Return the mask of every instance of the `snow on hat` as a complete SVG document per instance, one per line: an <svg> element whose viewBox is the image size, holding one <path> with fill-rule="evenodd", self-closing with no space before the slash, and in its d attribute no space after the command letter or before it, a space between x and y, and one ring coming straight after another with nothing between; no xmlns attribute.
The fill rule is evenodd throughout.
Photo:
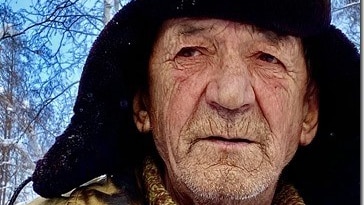
<svg viewBox="0 0 364 205"><path fill-rule="evenodd" d="M331 92L331 82L358 83L359 65L358 54L354 47L341 32L330 25L330 0L256 0L252 1L228 0L134 0L122 8L107 25L93 44L82 73L77 99L74 108L74 114L69 125L62 135L58 136L56 141L43 158L38 161L32 177L34 191L44 197L51 197L58 196L87 181L102 174L111 174L117 172L118 167L132 166L140 162L146 155L151 142L139 134L132 120L132 99L137 90L147 88L147 69L152 47L162 23L169 19L183 17L214 18L229 20L249 24L284 35L291 35L301 37L307 48L306 56L309 62L314 77L325 98L334 95L337 102L327 102L331 107L322 109L329 117L332 106L337 106L341 103L346 103L336 94ZM338 123L324 115L319 118L326 118L320 133L336 132L329 129L336 127ZM356 103L352 111L336 113L336 117L342 117L351 116L358 108ZM356 90L346 93L340 89L340 95L344 93L348 97L349 101L357 103L357 98L350 97ZM359 89L354 84L352 88ZM335 88L344 89L337 85ZM356 129L354 134L359 134Z"/></svg>

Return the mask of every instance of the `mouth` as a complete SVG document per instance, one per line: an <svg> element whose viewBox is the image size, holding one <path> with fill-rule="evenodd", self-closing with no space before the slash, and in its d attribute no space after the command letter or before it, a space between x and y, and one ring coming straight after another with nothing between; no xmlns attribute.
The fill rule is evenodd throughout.
<svg viewBox="0 0 364 205"><path fill-rule="evenodd" d="M205 140L213 142L230 143L252 143L254 142L248 139L242 138L228 138L220 136L211 136L203 139L204 140Z"/></svg>
<svg viewBox="0 0 364 205"><path fill-rule="evenodd" d="M207 137L198 139L196 142L199 142L204 144L208 146L210 146L224 150L228 150L232 149L234 150L239 149L239 150L245 147L255 143L255 142L249 139L242 137L234 137L216 136L209 136Z"/></svg>
<svg viewBox="0 0 364 205"><path fill-rule="evenodd" d="M199 137L193 141L190 146L190 152L192 149L205 150L209 150L207 154L215 153L216 154L229 154L246 152L250 153L260 147L260 142L255 140L253 137L245 136L239 136L217 135L211 135L209 136L203 136Z"/></svg>

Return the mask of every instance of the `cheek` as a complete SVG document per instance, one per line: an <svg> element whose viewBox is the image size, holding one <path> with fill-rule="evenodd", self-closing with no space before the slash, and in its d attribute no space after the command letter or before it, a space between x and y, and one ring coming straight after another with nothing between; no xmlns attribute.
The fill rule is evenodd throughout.
<svg viewBox="0 0 364 205"><path fill-rule="evenodd" d="M264 116L270 125L273 132L277 132L285 130L292 128L291 124L297 125L302 119L303 98L302 91L294 82L287 80L278 80L274 79L263 81L265 80L255 79L253 88L255 92L258 105L262 111Z"/></svg>
<svg viewBox="0 0 364 205"><path fill-rule="evenodd" d="M179 137L181 130L193 113L203 92L206 77L201 72L186 76L185 73L177 70L172 70L172 72L165 72L155 73L154 76L159 76L158 78L152 79L150 88L151 102L152 108L150 112L151 114L151 125L153 128L153 133L156 139L157 143L163 144L163 147L168 147L168 150L162 151L170 153L177 149L178 145Z"/></svg>
<svg viewBox="0 0 364 205"><path fill-rule="evenodd" d="M174 131L179 133L173 133L173 136L178 136L182 128L191 117L196 109L199 103L200 103L201 97L205 87L205 77L203 77L201 73L195 73L195 74L186 78L180 76L175 79L175 84L174 88L171 92L170 102L168 106L165 111L167 116L169 116L168 121L173 124Z"/></svg>
<svg viewBox="0 0 364 205"><path fill-rule="evenodd" d="M290 81L269 80L269 81L256 80L254 84L254 88L258 105L264 117L268 123L270 129L273 134L272 147L282 150L286 150L285 154L290 158L292 154L296 149L299 142L300 133L301 133L303 106L303 98L301 94L302 90Z"/></svg>

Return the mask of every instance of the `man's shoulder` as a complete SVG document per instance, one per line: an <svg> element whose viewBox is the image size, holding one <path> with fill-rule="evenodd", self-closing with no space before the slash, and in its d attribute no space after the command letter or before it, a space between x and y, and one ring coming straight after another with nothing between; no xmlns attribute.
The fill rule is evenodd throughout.
<svg viewBox="0 0 364 205"><path fill-rule="evenodd" d="M31 202L29 205L87 205L97 204L100 205L126 204L139 204L132 201L126 191L117 187L108 176L101 178L95 179L76 189L60 197L48 199L42 198L40 197Z"/></svg>

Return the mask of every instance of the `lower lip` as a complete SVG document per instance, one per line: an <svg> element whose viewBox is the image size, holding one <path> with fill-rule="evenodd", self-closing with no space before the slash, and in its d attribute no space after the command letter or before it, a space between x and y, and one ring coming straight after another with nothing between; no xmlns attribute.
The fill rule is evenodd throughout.
<svg viewBox="0 0 364 205"><path fill-rule="evenodd" d="M201 140L201 142L205 142L209 144L210 145L215 146L222 149L240 149L249 145L253 143L245 142L237 142L221 140L213 139L203 139L205 140Z"/></svg>

